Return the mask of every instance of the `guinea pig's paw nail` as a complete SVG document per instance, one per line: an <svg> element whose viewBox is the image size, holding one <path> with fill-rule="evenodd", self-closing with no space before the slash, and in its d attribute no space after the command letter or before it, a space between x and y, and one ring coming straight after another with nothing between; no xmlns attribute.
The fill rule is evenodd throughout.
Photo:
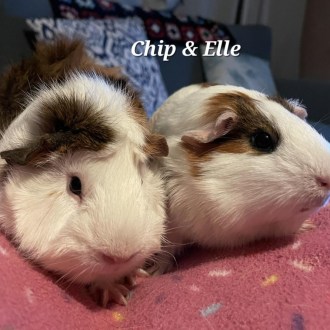
<svg viewBox="0 0 330 330"><path fill-rule="evenodd" d="M128 302L128 299L130 295L130 290L125 286L121 284L115 284L114 286L109 289L108 290L108 294L109 292L111 298L110 299L118 304L126 306Z"/></svg>
<svg viewBox="0 0 330 330"><path fill-rule="evenodd" d="M148 277L150 276L150 273L147 271L141 268L137 269L135 273L137 275L135 276L141 277L145 277L143 278Z"/></svg>
<svg viewBox="0 0 330 330"><path fill-rule="evenodd" d="M104 307L105 308L109 302L110 299L109 292L108 290L103 290L101 299L102 299L101 303L102 307Z"/></svg>
<svg viewBox="0 0 330 330"><path fill-rule="evenodd" d="M316 228L316 225L309 219L307 220L305 220L299 230L299 232L304 232L309 231Z"/></svg>
<svg viewBox="0 0 330 330"><path fill-rule="evenodd" d="M148 276L155 276L163 274L163 273L167 271L165 269L164 272L161 266L160 268L160 264L156 263L155 264L146 268L146 272L148 273Z"/></svg>
<svg viewBox="0 0 330 330"><path fill-rule="evenodd" d="M170 258L166 257L162 259L160 257L159 259L155 261L154 265L153 265L147 269L148 273L152 275L152 276L156 276L164 274L169 272L173 270L174 266L174 264L172 260Z"/></svg>
<svg viewBox="0 0 330 330"><path fill-rule="evenodd" d="M125 283L127 283L127 285L130 289L131 288L135 287L137 283L136 282L136 275L134 272L133 275L128 275L130 276L125 277Z"/></svg>
<svg viewBox="0 0 330 330"><path fill-rule="evenodd" d="M106 288L101 288L96 284L92 284L89 289L89 291L95 301L100 305L105 308L106 308L109 302L113 302L122 305L126 306L128 302L128 300L130 296L130 290L124 285L117 283L113 283L110 287Z"/></svg>
<svg viewBox="0 0 330 330"><path fill-rule="evenodd" d="M130 297L130 291L125 285L117 283L113 283L109 288L103 290L102 295L102 307L106 307L109 302L111 301L121 305L126 306Z"/></svg>
<svg viewBox="0 0 330 330"><path fill-rule="evenodd" d="M123 306L127 306L128 302L128 300L123 296L122 295L117 303Z"/></svg>

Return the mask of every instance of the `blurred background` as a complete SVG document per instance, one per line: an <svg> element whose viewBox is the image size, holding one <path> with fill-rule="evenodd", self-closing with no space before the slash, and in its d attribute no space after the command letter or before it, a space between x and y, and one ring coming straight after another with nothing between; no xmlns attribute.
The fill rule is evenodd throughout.
<svg viewBox="0 0 330 330"><path fill-rule="evenodd" d="M330 125L330 113L329 109L330 99L330 40L328 36L330 29L330 0L168 0L123 0L121 1L112 1L124 6L135 6L145 9L174 14L180 17L189 16L193 17L200 16L215 22L225 24L235 41L243 45L243 53L256 56L268 62L276 92L286 97L298 98L306 104L309 109L311 121L320 122L319 126L328 134L326 126L322 127L322 123ZM1 71L10 63L30 54L31 50L26 39L26 18L65 17L58 14L54 8L54 4L62 1L34 0L0 0L0 40L2 44L0 52L0 65ZM214 67L215 63L205 63L204 59L179 58L177 54L168 64L157 59L166 90L169 94L186 84L211 80L206 68ZM96 3L100 6L109 6L109 1L105 0L94 1L90 0L63 0L61 4L85 7L91 9L92 3ZM239 69L241 64L236 64L241 73L247 72L252 74L250 69ZM250 66L258 67L260 62L248 61ZM222 63L221 73L225 76ZM180 71L182 77L177 78ZM254 71L253 76L259 76ZM223 83L221 79L215 82ZM85 11L84 18L88 18Z"/></svg>

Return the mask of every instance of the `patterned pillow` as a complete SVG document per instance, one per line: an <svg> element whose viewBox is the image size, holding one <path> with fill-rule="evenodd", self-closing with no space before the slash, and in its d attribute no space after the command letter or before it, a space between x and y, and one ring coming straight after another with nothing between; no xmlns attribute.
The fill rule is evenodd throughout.
<svg viewBox="0 0 330 330"><path fill-rule="evenodd" d="M235 40L225 25L199 17L181 16L177 16L168 12L146 11L137 8L137 14L143 19L148 36L150 40L163 40L168 43L184 44L189 40L194 41L195 45L203 44L206 41L229 40L230 44L234 44Z"/></svg>
<svg viewBox="0 0 330 330"><path fill-rule="evenodd" d="M115 18L100 20L85 20L81 19L77 20L59 19L28 19L27 24L36 34L36 39L49 41L54 40L57 36L64 35L70 38L78 37L84 39L89 55L99 63L107 67L114 66L119 66L130 79L135 88L140 92L142 101L149 116L158 108L167 97L167 93L163 82L157 61L151 57L136 57L131 54L131 47L134 42L147 39L142 21L136 17L129 17L125 18ZM137 46L137 51L141 51Z"/></svg>
<svg viewBox="0 0 330 330"><path fill-rule="evenodd" d="M108 0L49 0L53 10L54 17L59 18L67 18L71 19L78 18L99 18L120 17L124 17L131 16L135 15L136 7L127 5L121 5L118 3Z"/></svg>
<svg viewBox="0 0 330 330"><path fill-rule="evenodd" d="M213 56L207 57L202 57L204 71L207 81L213 83L224 84L244 87L262 92L268 95L276 95L277 93L271 70L268 62L260 58L247 54L241 54L236 57L232 56L226 57ZM204 53L205 48L203 45L201 48L202 53Z"/></svg>
<svg viewBox="0 0 330 330"><path fill-rule="evenodd" d="M53 10L54 16L58 18L67 18L71 19L80 18L100 18L121 17L138 16L143 20L147 34L149 39L154 41L163 40L167 43L174 43L184 45L186 41L190 40L194 41L196 45L202 43L207 40L229 40L233 44L235 40L225 25L199 17L181 16L177 16L171 12L165 11L145 10L139 7L128 6L113 2L109 0L50 0ZM171 2L176 2L175 0L169 1L159 0L158 4L166 7L166 3ZM157 1L151 0L153 6L157 6Z"/></svg>

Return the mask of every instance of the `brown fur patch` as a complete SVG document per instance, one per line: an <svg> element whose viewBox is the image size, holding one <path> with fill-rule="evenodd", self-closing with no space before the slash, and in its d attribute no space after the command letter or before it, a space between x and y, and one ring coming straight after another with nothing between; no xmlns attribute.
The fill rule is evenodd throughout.
<svg viewBox="0 0 330 330"><path fill-rule="evenodd" d="M191 165L191 172L192 176L196 176L200 175L200 165L209 160L215 152L220 153L248 153L257 155L264 154L252 148L250 144L250 136L258 130L262 130L270 134L276 142L280 139L278 131L261 112L257 109L256 102L246 94L239 92L231 93L220 93L210 98L205 108L205 114L202 119L201 126L211 122L215 122L221 113L227 110L233 111L239 117L234 129L224 136L209 143L203 143L193 146L184 142L180 142L187 155L188 160Z"/></svg>
<svg viewBox="0 0 330 330"><path fill-rule="evenodd" d="M148 156L153 157L163 157L168 155L169 150L168 145L166 140L163 136L156 134L149 134L146 139L146 144L144 148L144 151Z"/></svg>
<svg viewBox="0 0 330 330"><path fill-rule="evenodd" d="M203 88L206 88L218 85L219 84L214 83L204 82L199 85Z"/></svg>
<svg viewBox="0 0 330 330"><path fill-rule="evenodd" d="M132 108L128 112L131 117L139 124L143 131L145 136L145 144L143 148L143 152L147 154L150 157L162 157L168 155L168 147L166 139L162 136L157 134L151 134L150 131L151 131L147 117L140 100L138 97L134 97L131 104Z"/></svg>
<svg viewBox="0 0 330 330"><path fill-rule="evenodd" d="M82 101L74 97L67 97L60 95L55 99L44 102L40 112L39 122L38 123L40 131L43 132L38 139L21 148L2 152L1 157L5 159L9 163L13 163L23 165L41 163L47 159L49 153L56 152L62 154L72 150L86 149L96 151L102 149L107 144L114 141L115 137L115 133L106 122L106 118L103 118L99 113L95 113L93 106L86 101Z"/></svg>
<svg viewBox="0 0 330 330"><path fill-rule="evenodd" d="M278 96L267 96L268 100L273 101L279 104L289 111L293 113L295 109L293 105L284 98L281 98L283 97L276 95Z"/></svg>
<svg viewBox="0 0 330 330"><path fill-rule="evenodd" d="M131 102L132 108L128 112L131 117L139 124L143 131L145 136L145 145L143 150L148 156L153 157L160 157L167 156L169 151L166 139L162 136L157 134L151 134L150 131L150 123L149 123L141 102L137 96L133 97Z"/></svg>
<svg viewBox="0 0 330 330"><path fill-rule="evenodd" d="M138 123L145 132L149 131L149 126L147 117L140 99L137 94L134 94L131 100L131 105L132 107L128 110L128 114Z"/></svg>

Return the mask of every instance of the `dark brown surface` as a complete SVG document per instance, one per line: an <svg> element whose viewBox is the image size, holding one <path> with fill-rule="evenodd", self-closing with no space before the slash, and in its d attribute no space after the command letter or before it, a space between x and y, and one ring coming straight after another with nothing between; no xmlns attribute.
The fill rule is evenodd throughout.
<svg viewBox="0 0 330 330"><path fill-rule="evenodd" d="M326 0L308 0L306 8L303 32L302 36L301 57L300 69L302 78L330 80L330 41L329 37L330 29L330 1Z"/></svg>

